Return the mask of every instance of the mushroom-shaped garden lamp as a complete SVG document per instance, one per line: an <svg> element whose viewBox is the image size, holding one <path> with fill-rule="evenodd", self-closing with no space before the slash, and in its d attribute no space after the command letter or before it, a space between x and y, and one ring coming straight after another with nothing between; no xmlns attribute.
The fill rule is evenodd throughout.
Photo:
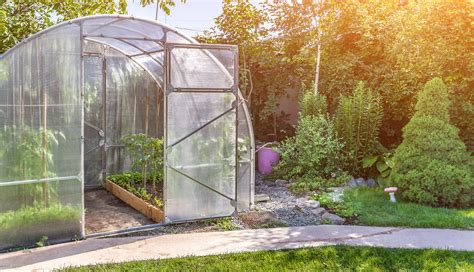
<svg viewBox="0 0 474 272"><path fill-rule="evenodd" d="M394 193L399 189L396 187L389 187L384 189L384 192L388 192L390 196L390 201L393 203L397 202L396 201L396 199Z"/></svg>

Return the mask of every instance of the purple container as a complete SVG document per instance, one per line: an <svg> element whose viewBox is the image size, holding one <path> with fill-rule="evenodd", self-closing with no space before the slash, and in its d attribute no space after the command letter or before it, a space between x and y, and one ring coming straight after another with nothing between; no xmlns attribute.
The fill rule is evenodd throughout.
<svg viewBox="0 0 474 272"><path fill-rule="evenodd" d="M278 164L280 157L279 153L275 151L272 148L264 147L258 151L258 171L263 174L268 174L272 172L272 167L277 164Z"/></svg>

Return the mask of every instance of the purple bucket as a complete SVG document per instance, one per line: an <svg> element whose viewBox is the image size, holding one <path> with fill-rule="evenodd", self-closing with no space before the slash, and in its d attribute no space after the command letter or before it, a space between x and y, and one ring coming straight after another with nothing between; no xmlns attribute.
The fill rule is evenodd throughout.
<svg viewBox="0 0 474 272"><path fill-rule="evenodd" d="M258 171L263 174L268 174L272 172L273 166L274 165L276 165L279 161L280 157L279 153L275 151L271 148L265 147L263 147L258 150Z"/></svg>

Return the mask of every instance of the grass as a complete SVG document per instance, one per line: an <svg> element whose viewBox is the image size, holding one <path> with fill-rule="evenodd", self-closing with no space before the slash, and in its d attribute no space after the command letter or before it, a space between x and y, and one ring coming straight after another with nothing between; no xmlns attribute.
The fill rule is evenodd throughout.
<svg viewBox="0 0 474 272"><path fill-rule="evenodd" d="M428 228L445 228L468 229L474 229L474 208L468 209L459 209L435 208L418 204L404 202L397 199L397 203L393 203L389 202L388 195L380 189L369 189L361 188L353 190L346 190L344 194L344 201L350 203L357 217L354 223L360 225L387 226L398 226Z"/></svg>
<svg viewBox="0 0 474 272"><path fill-rule="evenodd" d="M356 271L418 271L422 270L451 271L474 271L474 252L466 252L439 250L391 249L366 247L330 246L331 247L308 248L278 251L264 251L247 253L229 254L201 257L191 257L172 259L140 261L118 264L109 264L66 269L62 271Z"/></svg>

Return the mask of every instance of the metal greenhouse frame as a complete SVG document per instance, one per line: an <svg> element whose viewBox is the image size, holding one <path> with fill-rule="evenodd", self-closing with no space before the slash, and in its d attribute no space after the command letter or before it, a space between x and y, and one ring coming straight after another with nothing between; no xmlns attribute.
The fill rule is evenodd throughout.
<svg viewBox="0 0 474 272"><path fill-rule="evenodd" d="M126 134L137 133L164 138L164 224L226 216L249 209L253 205L254 189L254 139L250 116L245 100L238 88L238 51L236 46L200 44L169 26L153 21L126 16L100 15L76 19L59 24L30 37L0 56L0 204L0 248L32 244L45 236L51 241L69 240L85 236L84 188L100 186L107 175L129 170L130 162L119 139Z"/></svg>

